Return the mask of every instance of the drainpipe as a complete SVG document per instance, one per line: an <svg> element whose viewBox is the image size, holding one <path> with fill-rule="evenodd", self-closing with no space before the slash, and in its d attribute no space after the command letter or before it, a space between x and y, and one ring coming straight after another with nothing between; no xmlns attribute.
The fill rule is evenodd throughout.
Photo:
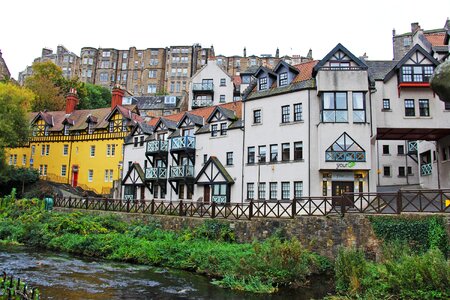
<svg viewBox="0 0 450 300"><path fill-rule="evenodd" d="M380 187L380 168L379 153L378 148L379 150L379 142L380 141L376 140L376 152L377 168L377 172L378 184Z"/></svg>
<svg viewBox="0 0 450 300"><path fill-rule="evenodd" d="M308 197L312 196L311 195L311 149L311 117L310 119L311 113L311 107L310 94L311 90L309 88L308 91L308 170L309 168L308 175Z"/></svg>
<svg viewBox="0 0 450 300"><path fill-rule="evenodd" d="M70 146L69 153L68 170L70 175L68 176L68 180L67 184L71 184L73 177L73 175L71 163L72 153L72 149L73 141L70 141L69 139Z"/></svg>
<svg viewBox="0 0 450 300"><path fill-rule="evenodd" d="M409 185L408 167L408 147L406 139L404 142L404 149L406 150L405 157L406 171L405 169L406 180L406 184Z"/></svg>
<svg viewBox="0 0 450 300"><path fill-rule="evenodd" d="M441 187L440 182L440 175L439 158L439 152L438 141L435 141L436 154L435 158L436 158L437 171L438 181L437 179L438 183L438 189L442 188Z"/></svg>
<svg viewBox="0 0 450 300"><path fill-rule="evenodd" d="M243 104L243 116L242 123L243 127L241 130L243 131L242 144L242 150L241 177L241 202L243 205L244 199L244 167L245 161L244 157L245 153L245 109L246 101L243 99L242 98Z"/></svg>

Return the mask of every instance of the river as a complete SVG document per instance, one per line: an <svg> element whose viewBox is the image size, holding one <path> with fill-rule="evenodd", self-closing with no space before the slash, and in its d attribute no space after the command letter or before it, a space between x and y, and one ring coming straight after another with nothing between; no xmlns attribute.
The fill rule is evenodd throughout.
<svg viewBox="0 0 450 300"><path fill-rule="evenodd" d="M33 287L40 289L41 299L152 299L264 299L320 299L330 291L331 282L322 279L312 280L312 287L295 290L291 289L283 289L278 293L270 295L262 295L238 292L218 287L210 283L210 278L184 271L140 265L91 259L67 254L34 249L20 246L0 246L0 270L20 278Z"/></svg>

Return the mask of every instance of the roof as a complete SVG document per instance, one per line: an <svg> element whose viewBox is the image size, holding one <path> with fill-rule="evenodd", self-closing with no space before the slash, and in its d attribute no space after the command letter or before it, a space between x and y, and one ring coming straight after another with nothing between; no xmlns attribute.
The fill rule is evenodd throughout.
<svg viewBox="0 0 450 300"><path fill-rule="evenodd" d="M368 67L369 77L373 80L384 80L385 76L393 69L398 62L398 60L392 60L390 61L365 61L365 62Z"/></svg>
<svg viewBox="0 0 450 300"><path fill-rule="evenodd" d="M64 120L69 119L75 124L68 129L71 131L82 130L86 129L88 125L86 121L89 117L92 120L97 119L98 123L92 128L106 128L108 125L107 117L112 113L110 106L106 108L102 108L85 110L75 110L70 114L66 114L65 111L58 111L36 112L30 114L32 124L38 116L41 116L47 124L52 125L49 129L51 131L61 131L64 127ZM125 117L134 121L142 121L142 118L138 115L130 111L135 106L117 106L118 111Z"/></svg>
<svg viewBox="0 0 450 300"><path fill-rule="evenodd" d="M256 66L252 66L243 71L240 72L240 74L250 74L252 75L256 73L257 70L258 72L259 66L255 65Z"/></svg>
<svg viewBox="0 0 450 300"><path fill-rule="evenodd" d="M323 67L326 62L329 61L336 52L341 51L347 55L350 59L360 67L364 69L368 68L367 67L364 63L339 42L322 60L320 60L314 68L313 73L313 77L321 67Z"/></svg>
<svg viewBox="0 0 450 300"><path fill-rule="evenodd" d="M132 97L135 101L136 99L136 104L139 110L151 110L166 109L170 108L179 107L181 102L181 101L180 97L176 97L176 103L174 104L166 104L165 101L165 96L144 96L142 97Z"/></svg>
<svg viewBox="0 0 450 300"><path fill-rule="evenodd" d="M424 33L424 34L426 38L431 44L433 46L444 46L445 44L444 42L446 33L444 32L438 32L436 33Z"/></svg>
<svg viewBox="0 0 450 300"><path fill-rule="evenodd" d="M226 169L220 161L216 156L210 156L210 157L201 170L198 174L196 178L195 182L197 182L210 164L211 164L215 165L226 181L226 182L230 184L234 183L234 181Z"/></svg>
<svg viewBox="0 0 450 300"><path fill-rule="evenodd" d="M295 65L293 66L296 67L299 71L300 73L294 78L293 82L298 82L311 79L313 77L312 75L313 69L315 66L319 61L317 60L312 60L314 61L310 61Z"/></svg>

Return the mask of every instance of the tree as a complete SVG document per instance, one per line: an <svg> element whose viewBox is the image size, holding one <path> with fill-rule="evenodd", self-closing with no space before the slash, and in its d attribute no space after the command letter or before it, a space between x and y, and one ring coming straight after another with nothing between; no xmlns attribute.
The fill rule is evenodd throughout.
<svg viewBox="0 0 450 300"><path fill-rule="evenodd" d="M25 86L31 90L37 95L31 106L33 111L41 111L45 109L50 110L50 111L63 109L65 105L64 89L60 87L64 80L61 68L60 68L51 61L39 62L33 63L33 74L25 80Z"/></svg>
<svg viewBox="0 0 450 300"><path fill-rule="evenodd" d="M78 106L79 109L93 109L98 108L109 107L111 103L111 93L109 89L101 86L85 83L81 91L85 90L85 94L79 92L78 94L80 99L80 102Z"/></svg>
<svg viewBox="0 0 450 300"><path fill-rule="evenodd" d="M436 92L441 100L446 102L450 102L450 61L446 61L438 66L430 79L431 88Z"/></svg>
<svg viewBox="0 0 450 300"><path fill-rule="evenodd" d="M0 83L0 170L3 170L5 162L4 151L4 147L14 147L23 144L27 141L29 133L29 122L27 112L29 109L35 98L34 93L28 89L17 86L11 83Z"/></svg>

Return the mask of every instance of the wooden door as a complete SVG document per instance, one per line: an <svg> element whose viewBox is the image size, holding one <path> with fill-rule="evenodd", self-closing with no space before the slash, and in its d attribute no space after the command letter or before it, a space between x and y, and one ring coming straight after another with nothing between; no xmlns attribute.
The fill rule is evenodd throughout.
<svg viewBox="0 0 450 300"><path fill-rule="evenodd" d="M204 185L204 201L205 203L209 203L210 201L210 186L208 185Z"/></svg>

